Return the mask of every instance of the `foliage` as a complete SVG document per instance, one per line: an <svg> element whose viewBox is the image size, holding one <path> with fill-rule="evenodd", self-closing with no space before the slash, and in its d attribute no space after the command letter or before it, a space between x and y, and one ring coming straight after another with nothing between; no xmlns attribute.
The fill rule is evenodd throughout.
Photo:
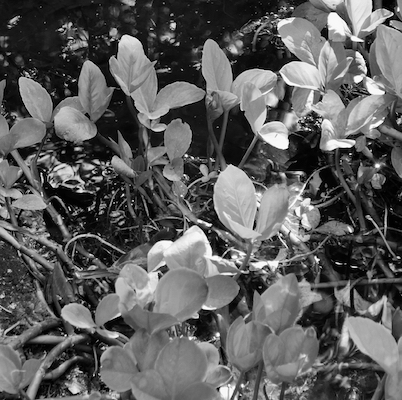
<svg viewBox="0 0 402 400"><path fill-rule="evenodd" d="M284 387L307 375L311 368L323 368L318 359L320 327L312 325L309 315L331 313L334 303L327 293L313 291L307 279L344 287L333 291L338 305L353 315L337 326L338 362L351 356L349 337L385 371L383 385L378 385L376 396L398 399L401 371L399 358L401 311L396 309L399 299L383 296L371 301L367 293L357 291L354 286L365 277L371 285L381 272L391 279L399 258L400 247L389 234L387 205L379 191L390 177L400 183L402 169L400 159L402 135L400 125L402 34L397 20L386 26L393 13L381 8L373 11L371 1L313 1L300 5L291 18L281 19L276 28L288 52L299 59L287 62L277 73L259 68L246 69L235 77L229 57L212 38L204 41L200 69L206 88L180 80L159 86L156 65L137 37L121 35L116 55L109 58L109 67L118 87L112 87L98 65L87 59L81 66L76 96L67 97L54 106L46 87L26 76L18 77L19 94L30 117L13 120L0 116L0 237L25 255L38 280L45 281L44 272L50 274L55 310L62 319L67 337L44 338L44 343L59 343L43 360L29 359L23 363L14 348L20 345L0 346L1 391L34 399L44 374L65 350L83 342L100 350L100 377L111 390L140 399L220 399L226 386L234 400L246 372L258 367L254 399L257 395L263 370L270 381ZM37 165L43 147L53 133L61 140L77 144L99 137L114 153L111 161L129 222L142 227L171 219L180 221L166 226L181 232L177 239L163 235L140 246L108 266L88 253L67 225L63 200L50 195ZM255 147L270 149L272 157L303 151L296 138L301 135L323 164L304 182L291 182L290 155L277 169L278 180L256 182L246 171ZM98 126L116 94L124 97L138 129L137 148L119 131L117 141L99 135ZM175 114L181 108L199 104L204 101L208 148L206 161L191 161L193 127ZM228 164L224 153L230 115L240 115L253 137L239 165ZM36 237L21 225L20 214L43 211L62 234L63 247L47 237ZM284 99L283 83L292 88L288 99L300 124L313 117L320 127L320 133L298 131L285 118L269 119L270 112ZM348 243L350 256L345 265L348 282L341 281L341 272L327 260L323 246L329 251ZM210 342L192 334L192 327L208 314L215 324L215 336ZM102 291L92 305L82 300L72 286L88 287L87 281L98 283ZM23 237L27 235L54 252L57 261L50 261L24 244ZM332 169L333 188L328 179L324 201L320 201L320 171ZM342 199L342 212L331 218L318 211ZM23 160L21 149L37 144L33 157ZM4 80L0 84L0 99L9 89ZM256 291L252 286L252 278L260 280ZM204 195L207 199L200 212L198 208ZM271 244L275 251L263 253ZM400 233L394 222L390 229ZM73 258L76 250L83 259ZM325 25L328 37L321 36ZM241 372L235 379L234 368Z"/></svg>

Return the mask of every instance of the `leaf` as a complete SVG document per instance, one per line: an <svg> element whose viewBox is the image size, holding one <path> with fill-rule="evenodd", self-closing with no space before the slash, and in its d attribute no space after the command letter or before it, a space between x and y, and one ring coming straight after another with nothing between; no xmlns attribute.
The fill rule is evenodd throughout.
<svg viewBox="0 0 402 400"><path fill-rule="evenodd" d="M4 96L4 92L6 85L6 79L4 79L0 81L0 105L3 101Z"/></svg>
<svg viewBox="0 0 402 400"><path fill-rule="evenodd" d="M46 133L46 127L44 123L37 119L33 118L26 118L19 121L10 129L10 134L14 139L14 149L16 149L30 146L39 142L45 137Z"/></svg>
<svg viewBox="0 0 402 400"><path fill-rule="evenodd" d="M100 372L103 382L111 389L121 393L131 389L131 382L132 380L138 372L134 359L129 354L126 349L116 346L111 346L104 351L101 357L101 368Z"/></svg>
<svg viewBox="0 0 402 400"><path fill-rule="evenodd" d="M359 33L359 37L363 38L372 33L378 26L384 22L389 18L393 16L393 13L386 9L383 8L375 10L369 16L364 22Z"/></svg>
<svg viewBox="0 0 402 400"><path fill-rule="evenodd" d="M322 90L322 84L319 71L315 66L305 63L306 62L291 61L281 68L280 73L282 77L287 84L291 86L295 86L308 89L317 90Z"/></svg>
<svg viewBox="0 0 402 400"><path fill-rule="evenodd" d="M318 29L310 22L303 18L287 18L282 20L278 24L278 31L284 43L289 50L291 52L302 61L311 65L312 66L318 66L318 59L321 49L325 42L325 40L321 35Z"/></svg>
<svg viewBox="0 0 402 400"><path fill-rule="evenodd" d="M254 294L254 298L253 313L254 319L262 324L267 325L277 334L278 334L295 323L299 312L300 307L299 302L300 296L297 279L295 275L292 273L282 277L275 283L268 288L261 296L256 291Z"/></svg>
<svg viewBox="0 0 402 400"><path fill-rule="evenodd" d="M63 319L64 319L72 325L78 328L85 329L92 331L97 326L93 320L90 312L87 308L80 304L75 303L71 303L63 307L61 311L61 315Z"/></svg>
<svg viewBox="0 0 402 400"><path fill-rule="evenodd" d="M369 356L383 368L385 372L391 375L395 372L398 364L398 349L396 341L390 332L383 326L369 319L360 317L348 317L345 323L346 323L351 337L361 352Z"/></svg>
<svg viewBox="0 0 402 400"><path fill-rule="evenodd" d="M167 155L171 161L177 158L184 156L188 150L190 146L192 138L192 134L190 126L186 123L184 123L179 119L175 119L169 123L164 133L164 143L166 147Z"/></svg>
<svg viewBox="0 0 402 400"><path fill-rule="evenodd" d="M170 270L181 268L187 268L193 270L203 277L206 275L208 266L205 256L212 256L212 248L204 232L197 226L195 225L188 229L187 229L183 235L168 247L164 250L164 259Z"/></svg>
<svg viewBox="0 0 402 400"><path fill-rule="evenodd" d="M240 289L239 286L233 278L227 276L221 275L215 275L205 279L208 286L208 297L205 303L205 307L209 309L218 309L223 307L227 305L232 302L237 295Z"/></svg>
<svg viewBox="0 0 402 400"><path fill-rule="evenodd" d="M259 136L267 143L279 149L284 150L289 147L289 140L288 138L289 132L286 126L282 122L278 121L272 121L263 125L259 132Z"/></svg>
<svg viewBox="0 0 402 400"><path fill-rule="evenodd" d="M222 365L219 365L209 372L206 378L205 382L211 385L216 388L218 388L228 383L233 377L230 368Z"/></svg>
<svg viewBox="0 0 402 400"><path fill-rule="evenodd" d="M207 90L212 91L220 90L230 92L233 80L232 69L229 61L224 52L223 52L215 41L208 39L204 45L202 57L202 74L207 83Z"/></svg>
<svg viewBox="0 0 402 400"><path fill-rule="evenodd" d="M164 346L169 343L169 334L165 331L161 331L156 333L150 334L143 329L140 329L136 331L127 344L125 344L124 348L130 350L134 355L137 362L138 366L141 371L153 369L158 355Z"/></svg>
<svg viewBox="0 0 402 400"><path fill-rule="evenodd" d="M159 91L156 97L154 106L155 110L156 110L166 105L169 109L173 109L197 102L203 99L205 95L205 91L201 89L194 85L187 82L176 82L167 85Z"/></svg>
<svg viewBox="0 0 402 400"><path fill-rule="evenodd" d="M392 28L387 27L383 25L380 25L377 30L377 38L375 42L375 59L383 75L390 83L398 96L402 98L402 66L399 61L402 56L402 33Z"/></svg>
<svg viewBox="0 0 402 400"><path fill-rule="evenodd" d="M55 263L52 275L52 284L56 293L63 299L64 304L75 302L74 292L71 285L67 280L60 263Z"/></svg>
<svg viewBox="0 0 402 400"><path fill-rule="evenodd" d="M105 78L99 67L89 60L86 60L83 65L79 76L78 87L79 99L86 113L90 115L91 121L96 122L105 112L110 102L114 89L107 87Z"/></svg>
<svg viewBox="0 0 402 400"><path fill-rule="evenodd" d="M208 286L202 277L197 273L186 268L181 268L170 271L161 278L155 292L155 303L154 312L170 314L181 322L190 318L201 309L208 296Z"/></svg>
<svg viewBox="0 0 402 400"><path fill-rule="evenodd" d="M230 164L219 176L215 184L213 197L215 210L221 222L230 230L231 226L230 220L250 230L253 228L257 207L254 185L244 171Z"/></svg>
<svg viewBox="0 0 402 400"><path fill-rule="evenodd" d="M167 389L165 384L160 374L156 370L152 369L153 370L147 370L140 372L133 377L132 384L132 392L136 400L169 400L174 398L170 396L167 398Z"/></svg>
<svg viewBox="0 0 402 400"><path fill-rule="evenodd" d="M22 367L23 374L23 378L19 384L19 389L23 389L24 388L30 384L33 378L40 367L43 361L44 360L36 359L29 359L24 362L24 363Z"/></svg>
<svg viewBox="0 0 402 400"><path fill-rule="evenodd" d="M12 373L17 370L15 365L10 358L0 355L0 391L4 391L11 394L17 394L19 390L19 385L20 381L19 377ZM0 345L3 346L5 345ZM4 346L7 347L9 346Z"/></svg>
<svg viewBox="0 0 402 400"><path fill-rule="evenodd" d="M155 243L155 244L148 253L147 258L147 268L148 272L151 272L161 267L161 266L165 265L164 253L173 243L172 241L168 240L162 240Z"/></svg>
<svg viewBox="0 0 402 400"><path fill-rule="evenodd" d="M339 236L341 236L353 233L354 230L352 226L340 221L335 220L331 220L314 229L314 231L324 234Z"/></svg>
<svg viewBox="0 0 402 400"><path fill-rule="evenodd" d="M260 208L258 213L256 229L261 235L260 240L266 240L275 235L279 230L288 212L289 202L289 193L286 187L275 184L266 190L260 202Z"/></svg>
<svg viewBox="0 0 402 400"><path fill-rule="evenodd" d="M44 202L43 198L35 194L26 194L16 200L12 203L12 206L18 208L25 210L42 210L47 208L47 204Z"/></svg>
<svg viewBox="0 0 402 400"><path fill-rule="evenodd" d="M164 177L171 181L175 182L180 181L183 176L184 172L184 163L182 158L180 157L181 158L176 158L172 160L167 164L164 166L163 173Z"/></svg>
<svg viewBox="0 0 402 400"><path fill-rule="evenodd" d="M193 383L201 382L205 379L207 371L207 359L203 351L198 347L196 343L186 338L176 338L167 344L160 352L155 363L155 369L161 376L166 386L170 398L173 398Z"/></svg>
<svg viewBox="0 0 402 400"><path fill-rule="evenodd" d="M24 77L20 77L18 82L19 84L19 88L22 99L26 108L32 117L37 119L45 123L51 121L53 106L51 98L48 92L38 83L31 79Z"/></svg>
<svg viewBox="0 0 402 400"><path fill-rule="evenodd" d="M197 382L192 384L187 387L176 396L175 395L175 400L222 400L220 393L211 385L207 383L203 382Z"/></svg>
<svg viewBox="0 0 402 400"><path fill-rule="evenodd" d="M357 104L351 111L348 118L348 123L346 129L348 135L356 133L363 127L372 119L374 114L387 107L394 101L394 97L390 95L370 95L360 100Z"/></svg>
<svg viewBox="0 0 402 400"><path fill-rule="evenodd" d="M59 138L76 143L79 143L85 140L89 140L97 135L97 129L95 124L79 111L69 106L61 108L59 112L54 116L55 132Z"/></svg>
<svg viewBox="0 0 402 400"><path fill-rule="evenodd" d="M137 173L119 157L116 155L114 155L111 160L111 164L115 171L120 175L124 177L131 178L131 179L137 177Z"/></svg>
<svg viewBox="0 0 402 400"><path fill-rule="evenodd" d="M114 319L120 315L119 306L120 299L118 295L114 293L112 293L105 296L99 303L96 309L95 316L95 322L97 326L102 327L105 323Z"/></svg>
<svg viewBox="0 0 402 400"><path fill-rule="evenodd" d="M391 159L392 165L395 171L398 175L398 176L402 178L402 147L400 146L394 145L391 151Z"/></svg>
<svg viewBox="0 0 402 400"><path fill-rule="evenodd" d="M365 21L370 15L372 11L372 0L361 0L357 1L351 0L345 0L345 4L348 15L352 24L353 30L353 34L358 37L362 26Z"/></svg>

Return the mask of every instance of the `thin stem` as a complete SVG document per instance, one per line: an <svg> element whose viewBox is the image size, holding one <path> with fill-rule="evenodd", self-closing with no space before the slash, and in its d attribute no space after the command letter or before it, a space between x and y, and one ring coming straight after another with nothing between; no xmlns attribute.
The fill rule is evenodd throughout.
<svg viewBox="0 0 402 400"><path fill-rule="evenodd" d="M261 381L263 371L264 367L264 363L262 359L258 364L258 368L255 382L254 391L253 395L252 400L258 400L259 389Z"/></svg>
<svg viewBox="0 0 402 400"><path fill-rule="evenodd" d="M256 135L255 134L251 142L243 157L238 166L238 168L242 169L252 151L256 144L258 140L258 136Z"/></svg>
<svg viewBox="0 0 402 400"><path fill-rule="evenodd" d="M239 391L239 390L244 378L244 371L241 371L237 381L236 384L235 388L230 399L230 400L234 400L235 399L237 394Z"/></svg>
<svg viewBox="0 0 402 400"><path fill-rule="evenodd" d="M212 120L208 118L207 119L207 123L209 135L214 147L221 166L222 170L226 169L227 165L226 161L220 148L213 129Z"/></svg>
<svg viewBox="0 0 402 400"><path fill-rule="evenodd" d="M344 177L340 167L340 152L339 148L335 150L335 165L337 176L339 180L340 183L348 195L353 204L356 205L356 199L351 190Z"/></svg>
<svg viewBox="0 0 402 400"><path fill-rule="evenodd" d="M223 150L223 146L225 138L227 127L229 114L229 110L228 110L224 112L223 117L221 132L220 134L219 147L221 151Z"/></svg>
<svg viewBox="0 0 402 400"><path fill-rule="evenodd" d="M281 391L280 395L279 400L283 400L285 399L285 395L286 387L287 386L286 382L282 382Z"/></svg>

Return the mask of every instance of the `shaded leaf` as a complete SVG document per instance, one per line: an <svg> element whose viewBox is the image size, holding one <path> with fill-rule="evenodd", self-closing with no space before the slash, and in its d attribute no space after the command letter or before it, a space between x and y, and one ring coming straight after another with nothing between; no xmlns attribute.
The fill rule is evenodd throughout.
<svg viewBox="0 0 402 400"><path fill-rule="evenodd" d="M72 325L78 328L85 329L92 331L97 326L93 320L90 312L87 308L80 304L75 303L71 303L63 307L61 311L61 315L63 319L64 319Z"/></svg>
<svg viewBox="0 0 402 400"><path fill-rule="evenodd" d="M105 296L99 303L96 310L95 315L95 321L96 325L100 327L104 325L105 323L114 319L120 315L119 307L118 307L120 300L119 295L112 293Z"/></svg>
<svg viewBox="0 0 402 400"><path fill-rule="evenodd" d="M165 165L163 169L163 173L164 177L171 181L177 182L180 181L183 176L184 172L184 163L182 158L181 157L179 158L175 158Z"/></svg>
<svg viewBox="0 0 402 400"><path fill-rule="evenodd" d="M47 208L47 204L44 202L43 198L35 194L26 194L16 200L12 203L12 206L18 208L25 210L42 210L46 208Z"/></svg>
<svg viewBox="0 0 402 400"><path fill-rule="evenodd" d="M181 268L170 271L161 278L155 292L155 303L154 312L170 314L182 322L190 318L201 309L208 296L208 287L203 278L197 273L186 268Z"/></svg>
<svg viewBox="0 0 402 400"><path fill-rule="evenodd" d="M114 155L111 160L111 164L114 169L119 175L124 176L131 179L136 177L137 173L119 157L116 155Z"/></svg>
<svg viewBox="0 0 402 400"><path fill-rule="evenodd" d="M219 275L215 275L210 277L206 278L206 282L208 286L208 297L205 303L205 306L210 309L216 309L221 308L229 304L237 295L239 291L239 286L233 278L227 276Z"/></svg>

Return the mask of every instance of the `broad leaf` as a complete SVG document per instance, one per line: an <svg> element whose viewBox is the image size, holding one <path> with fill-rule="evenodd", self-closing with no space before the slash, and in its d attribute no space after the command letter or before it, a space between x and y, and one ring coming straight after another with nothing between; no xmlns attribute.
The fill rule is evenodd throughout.
<svg viewBox="0 0 402 400"><path fill-rule="evenodd" d="M278 334L295 323L300 308L299 301L300 297L297 279L293 273L280 278L275 284L273 284L260 296L256 291L254 294L253 315L254 319L262 324L268 325L276 334Z"/></svg>
<svg viewBox="0 0 402 400"><path fill-rule="evenodd" d="M279 72L286 83L291 86L295 86L308 89L316 90L320 90L323 88L323 84L320 78L320 74L318 69L313 65L308 64L304 62L292 61L283 66Z"/></svg>
<svg viewBox="0 0 402 400"><path fill-rule="evenodd" d="M64 319L72 325L78 328L85 329L92 331L97 326L93 320L90 312L87 308L80 304L75 303L71 303L63 307L61 311L61 315L63 319Z"/></svg>
<svg viewBox="0 0 402 400"><path fill-rule="evenodd" d="M47 208L47 204L44 202L43 198L35 194L26 194L16 200L12 203L12 206L18 208L25 210L42 210L46 208Z"/></svg>
<svg viewBox="0 0 402 400"><path fill-rule="evenodd" d="M169 163L164 166L163 173L164 177L171 181L177 182L181 180L183 176L184 172L184 163L182 158L181 157L179 158L175 158L169 162Z"/></svg>
<svg viewBox="0 0 402 400"><path fill-rule="evenodd" d="M370 14L370 15L364 22L359 33L359 37L363 38L372 33L378 26L384 22L389 18L393 16L392 12L386 9L381 8L376 10Z"/></svg>
<svg viewBox="0 0 402 400"><path fill-rule="evenodd" d="M402 55L402 33L392 28L382 25L377 28L377 36L375 49L376 61L383 75L390 83L398 96L402 98L402 65L400 62Z"/></svg>
<svg viewBox="0 0 402 400"><path fill-rule="evenodd" d="M114 89L107 87L105 78L99 67L92 62L88 60L83 63L78 82L79 96L80 101L86 113L90 115L91 121L96 122L105 112L110 102Z"/></svg>
<svg viewBox="0 0 402 400"><path fill-rule="evenodd" d="M318 64L318 59L321 49L325 42L325 40L321 35L318 29L310 22L302 18L288 18L280 21L278 24L278 31L287 48L297 57L302 61L316 67Z"/></svg>
<svg viewBox="0 0 402 400"><path fill-rule="evenodd" d="M209 384L204 382L197 382L192 384L184 389L179 394L175 396L175 400L222 400L220 393L216 389L216 388Z"/></svg>
<svg viewBox="0 0 402 400"><path fill-rule="evenodd" d="M135 375L132 380L132 393L137 400L171 400L173 397L167 395L167 389L165 384L160 374L156 370L152 369L148 370L142 371Z"/></svg>
<svg viewBox="0 0 402 400"><path fill-rule="evenodd" d="M137 177L138 174L128 165L121 158L116 155L114 155L111 160L111 164L114 170L120 175L124 177L131 178L131 179Z"/></svg>
<svg viewBox="0 0 402 400"><path fill-rule="evenodd" d="M246 117L254 133L257 134L259 133L262 127L265 122L267 114L265 101L260 90L251 82L246 82L242 87L242 91L241 106L244 111Z"/></svg>
<svg viewBox="0 0 402 400"><path fill-rule="evenodd" d="M39 142L45 137L46 133L46 127L44 123L39 120L35 118L26 118L19 121L10 129L10 134L13 138L14 142L14 149L16 149L30 146Z"/></svg>
<svg viewBox="0 0 402 400"><path fill-rule="evenodd" d="M267 143L279 149L286 150L289 146L289 142L288 135L289 137L289 132L286 126L282 122L278 121L272 121L263 125L259 132L259 136Z"/></svg>
<svg viewBox="0 0 402 400"><path fill-rule="evenodd" d="M120 300L119 295L112 293L105 296L99 303L96 310L95 315L95 321L97 326L101 327L107 322L119 316L120 312L118 307Z"/></svg>
<svg viewBox="0 0 402 400"><path fill-rule="evenodd" d="M177 158L184 156L188 150L190 146L192 138L192 132L190 127L187 123L183 123L180 119L175 119L169 123L164 133L164 143L166 147L167 155L171 161Z"/></svg>
<svg viewBox="0 0 402 400"><path fill-rule="evenodd" d="M179 81L167 85L159 91L156 97L155 102L154 108L157 109L167 106L169 109L173 109L197 102L203 99L205 95L205 91L201 89L194 85L187 82L183 82Z"/></svg>
<svg viewBox="0 0 402 400"><path fill-rule="evenodd" d="M352 24L353 33L356 37L359 36L360 31L365 21L370 15L372 11L372 0L361 0L357 1L353 0L345 0L345 4L348 15Z"/></svg>
<svg viewBox="0 0 402 400"><path fill-rule="evenodd" d="M265 192L261 200L257 220L256 230L261 234L260 240L265 240L275 235L279 230L288 212L289 191L283 186L273 185L267 190Z"/></svg>
<svg viewBox="0 0 402 400"><path fill-rule="evenodd" d="M17 394L19 390L19 385L21 376L16 376L11 372L17 371L16 366L11 359L0 355L0 391L4 391L11 394Z"/></svg>
<svg viewBox="0 0 402 400"><path fill-rule="evenodd" d="M45 123L51 121L53 106L51 98L48 92L38 83L31 79L24 77L20 77L18 83L19 81L19 88L22 99L26 108L32 117L37 119Z"/></svg>
<svg viewBox="0 0 402 400"><path fill-rule="evenodd" d="M202 73L207 83L207 90L213 91L220 90L230 92L233 79L232 70L228 59L225 54L215 41L208 39L204 45L202 59Z"/></svg>
<svg viewBox="0 0 402 400"><path fill-rule="evenodd" d="M190 318L199 311L206 300L208 296L208 287L204 279L197 273L186 268L181 268L170 271L161 278L155 292L155 304L154 311L158 313L164 313L169 314L176 318L181 322Z"/></svg>
<svg viewBox="0 0 402 400"><path fill-rule="evenodd" d="M397 145L394 145L391 151L391 159L392 165L395 171L398 175L398 176L402 178L402 147Z"/></svg>
<svg viewBox="0 0 402 400"><path fill-rule="evenodd" d="M228 276L218 275L206 278L206 282L208 286L208 297L206 301L204 306L209 309L218 309L223 307L227 305L232 302L237 295L239 291L239 286L234 279Z"/></svg>
<svg viewBox="0 0 402 400"><path fill-rule="evenodd" d="M22 389L29 385L41 365L43 361L44 360L36 359L29 359L24 362L24 363L22 367L23 374L23 378L19 384L19 389Z"/></svg>
<svg viewBox="0 0 402 400"><path fill-rule="evenodd" d="M111 389L121 393L131 389L131 383L133 379L138 372L138 370L135 364L135 360L130 355L128 351L120 347L115 346L111 346L103 352L100 360L101 362L101 368L100 372L103 382Z"/></svg>
<svg viewBox="0 0 402 400"><path fill-rule="evenodd" d="M398 349L396 341L392 335L384 326L369 319L360 317L348 317L346 323L351 337L361 352L369 356L383 368L386 373L393 374L397 368L398 364Z"/></svg>
<svg viewBox="0 0 402 400"><path fill-rule="evenodd" d="M257 208L257 204L254 186L252 182L248 177L245 172L230 164L223 172L221 172L214 187L214 193L213 197L215 209L220 220L229 230L231 226L230 220L250 230L253 228Z"/></svg>
<svg viewBox="0 0 402 400"><path fill-rule="evenodd" d="M97 129L95 124L79 111L69 106L67 106L60 109L60 111L54 116L55 132L61 138L75 143L79 143L85 140L89 140L97 135Z"/></svg>
<svg viewBox="0 0 402 400"><path fill-rule="evenodd" d="M207 359L204 352L198 347L196 343L186 338L177 338L170 342L161 350L155 363L155 370L159 372L166 386L168 394L173 398L190 385L204 380L207 372Z"/></svg>

